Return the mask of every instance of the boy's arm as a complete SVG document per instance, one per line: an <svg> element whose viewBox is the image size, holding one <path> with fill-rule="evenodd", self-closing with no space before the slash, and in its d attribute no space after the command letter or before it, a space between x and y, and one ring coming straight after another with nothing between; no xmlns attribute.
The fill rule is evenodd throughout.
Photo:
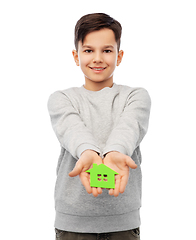
<svg viewBox="0 0 196 240"><path fill-rule="evenodd" d="M107 140L105 148L103 150L103 155L107 154L108 152L115 151L122 153L131 157L133 153L136 148L140 143L145 135L147 131L149 119L150 110L151 102L148 92L142 88L138 88L131 92L128 98L127 103L122 114L121 115L118 122L114 127L110 135Z"/></svg>
<svg viewBox="0 0 196 240"><path fill-rule="evenodd" d="M115 179L115 189L110 189L109 194L117 197L119 194L124 192L128 181L129 175L129 168L137 169L137 166L131 158L132 155L136 147L139 145L147 131L149 118L150 109L151 103L150 98L146 90L142 89L136 89L130 93L127 103L123 112L120 117L118 122L112 131L108 139L105 147L103 151L104 159L104 164L119 173Z"/></svg>
<svg viewBox="0 0 196 240"><path fill-rule="evenodd" d="M63 92L57 91L51 95L48 101L48 108L53 128L60 143L65 149L69 151L74 158L79 159L82 153L83 152L88 149L92 150L100 154L100 150L96 141L89 129L85 125L80 116L78 112L74 107L69 99Z"/></svg>

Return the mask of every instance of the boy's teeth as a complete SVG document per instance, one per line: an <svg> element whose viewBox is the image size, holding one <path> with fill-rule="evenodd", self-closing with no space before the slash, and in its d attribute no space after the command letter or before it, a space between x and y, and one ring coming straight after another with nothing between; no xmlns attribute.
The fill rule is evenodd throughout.
<svg viewBox="0 0 196 240"><path fill-rule="evenodd" d="M105 68L92 68L96 70L101 70Z"/></svg>

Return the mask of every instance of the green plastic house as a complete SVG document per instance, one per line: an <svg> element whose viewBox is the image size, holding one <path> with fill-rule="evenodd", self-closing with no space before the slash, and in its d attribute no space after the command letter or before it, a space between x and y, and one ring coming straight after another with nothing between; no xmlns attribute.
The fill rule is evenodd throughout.
<svg viewBox="0 0 196 240"><path fill-rule="evenodd" d="M118 174L118 173L113 170L105 165L104 164L96 165L98 164L93 164L93 168L90 169L85 172L91 173L90 174L90 186L93 187L107 188L111 188L114 189L115 187L115 175Z"/></svg>

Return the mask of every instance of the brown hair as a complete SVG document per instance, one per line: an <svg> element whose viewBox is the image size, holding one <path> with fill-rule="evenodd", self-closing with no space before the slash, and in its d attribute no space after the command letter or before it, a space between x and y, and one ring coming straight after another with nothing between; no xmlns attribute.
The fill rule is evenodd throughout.
<svg viewBox="0 0 196 240"><path fill-rule="evenodd" d="M99 30L105 28L111 29L114 33L115 35L115 39L117 43L118 50L119 52L120 46L120 41L122 30L121 24L116 20L112 18L108 15L103 13L95 13L93 14L88 14L80 18L76 24L75 29L75 38L74 40L76 51L78 51L78 42L81 41L82 41L82 45L87 34L91 33L91 32Z"/></svg>

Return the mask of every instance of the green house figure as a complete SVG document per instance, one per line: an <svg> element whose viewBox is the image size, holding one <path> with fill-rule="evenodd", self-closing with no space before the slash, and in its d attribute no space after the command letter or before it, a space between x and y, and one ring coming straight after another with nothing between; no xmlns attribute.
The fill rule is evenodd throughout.
<svg viewBox="0 0 196 240"><path fill-rule="evenodd" d="M114 189L115 187L115 175L118 174L118 173L113 170L105 165L104 164L96 165L98 164L93 164L93 168L90 169L85 172L91 173L90 174L90 186L93 187L107 188L111 188Z"/></svg>

